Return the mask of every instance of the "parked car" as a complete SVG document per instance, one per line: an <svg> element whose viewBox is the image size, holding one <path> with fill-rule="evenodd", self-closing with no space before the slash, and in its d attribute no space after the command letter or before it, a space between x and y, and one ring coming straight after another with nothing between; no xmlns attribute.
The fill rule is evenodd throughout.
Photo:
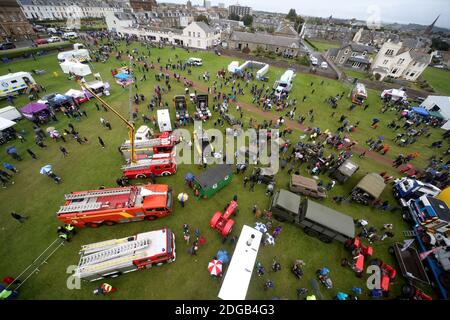
<svg viewBox="0 0 450 320"><path fill-rule="evenodd" d="M323 69L327 69L328 67L328 63L326 62L322 62L320 67Z"/></svg>
<svg viewBox="0 0 450 320"><path fill-rule="evenodd" d="M48 40L43 38L39 39L36 39L35 42L36 45L40 45L47 44L48 42Z"/></svg>
<svg viewBox="0 0 450 320"><path fill-rule="evenodd" d="M233 125L237 124L237 122L236 118L232 115L228 113L224 113L222 117L223 117L225 121L227 121L229 125Z"/></svg>
<svg viewBox="0 0 450 320"><path fill-rule="evenodd" d="M12 49L16 48L15 44L11 42L4 42L6 43L1 43L0 46L0 50L5 50Z"/></svg>
<svg viewBox="0 0 450 320"><path fill-rule="evenodd" d="M62 42L60 41L62 41L60 37L56 36L53 36L47 39L48 43Z"/></svg>

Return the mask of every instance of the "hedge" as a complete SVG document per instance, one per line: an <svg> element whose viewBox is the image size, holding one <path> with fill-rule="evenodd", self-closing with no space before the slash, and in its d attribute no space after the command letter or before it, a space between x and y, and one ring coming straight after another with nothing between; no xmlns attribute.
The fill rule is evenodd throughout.
<svg viewBox="0 0 450 320"><path fill-rule="evenodd" d="M43 51L48 53L48 52L56 50L61 49L67 48L72 46L72 42L66 41L64 42L52 43L38 46L38 47L19 48L15 49L0 51L0 59L12 59L22 57L31 57L31 54L37 54Z"/></svg>

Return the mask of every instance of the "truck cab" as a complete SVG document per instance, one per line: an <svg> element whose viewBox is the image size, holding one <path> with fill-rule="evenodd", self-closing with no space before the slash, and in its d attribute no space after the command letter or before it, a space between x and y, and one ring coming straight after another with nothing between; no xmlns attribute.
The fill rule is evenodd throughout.
<svg viewBox="0 0 450 320"><path fill-rule="evenodd" d="M407 201L411 199L415 199L419 198L424 195L432 197L437 197L442 190L433 185L428 183L424 183L418 180L405 177L400 179L395 180L394 188L394 197L399 200L400 204L404 207L408 206L407 205Z"/></svg>
<svg viewBox="0 0 450 320"><path fill-rule="evenodd" d="M423 226L432 231L442 233L448 235L450 234L450 210L446 204L446 203L438 199L424 195L417 199L408 201L408 212L402 216L407 220L411 220L418 224Z"/></svg>
<svg viewBox="0 0 450 320"><path fill-rule="evenodd" d="M174 101L176 113L176 119L179 120L183 120L189 118L188 110L187 108L187 104L185 96L181 95L179 95L174 97Z"/></svg>

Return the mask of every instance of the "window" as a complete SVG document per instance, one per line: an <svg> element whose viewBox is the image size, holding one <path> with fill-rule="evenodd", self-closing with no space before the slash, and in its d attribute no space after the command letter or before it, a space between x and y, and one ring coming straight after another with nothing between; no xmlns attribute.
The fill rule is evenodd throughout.
<svg viewBox="0 0 450 320"><path fill-rule="evenodd" d="M344 52L345 56L346 55L349 53L349 49L346 49Z"/></svg>
<svg viewBox="0 0 450 320"><path fill-rule="evenodd" d="M383 65L384 65L388 64L389 60L384 60Z"/></svg>
<svg viewBox="0 0 450 320"><path fill-rule="evenodd" d="M397 67L396 69L393 69L392 74L396 74L398 71Z"/></svg>
<svg viewBox="0 0 450 320"><path fill-rule="evenodd" d="M415 73L412 73L408 76L413 77L415 76Z"/></svg>
<svg viewBox="0 0 450 320"><path fill-rule="evenodd" d="M191 31L188 32L189 37L191 37Z"/></svg>
<svg viewBox="0 0 450 320"><path fill-rule="evenodd" d="M362 54L362 56L366 56L367 52L368 51L364 51Z"/></svg>
<svg viewBox="0 0 450 320"><path fill-rule="evenodd" d="M399 59L398 61L398 65L400 65L406 60L402 58L403 59Z"/></svg>
<svg viewBox="0 0 450 320"><path fill-rule="evenodd" d="M201 47L201 41L199 40L197 40L197 46L200 47Z"/></svg>
<svg viewBox="0 0 450 320"><path fill-rule="evenodd" d="M345 62L345 56L341 57L341 58L339 63L342 64Z"/></svg>
<svg viewBox="0 0 450 320"><path fill-rule="evenodd" d="M200 32L198 32L197 35L200 39Z"/></svg>
<svg viewBox="0 0 450 320"><path fill-rule="evenodd" d="M385 55L393 55L394 51L393 49L390 49L386 51Z"/></svg>

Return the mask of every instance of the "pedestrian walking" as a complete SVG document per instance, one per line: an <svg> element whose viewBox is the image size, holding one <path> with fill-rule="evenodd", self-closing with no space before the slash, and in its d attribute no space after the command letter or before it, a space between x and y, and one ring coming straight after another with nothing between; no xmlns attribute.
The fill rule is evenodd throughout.
<svg viewBox="0 0 450 320"><path fill-rule="evenodd" d="M26 149L27 153L35 160L37 160L37 157L35 153L30 149Z"/></svg>
<svg viewBox="0 0 450 320"><path fill-rule="evenodd" d="M101 137L98 137L98 141L102 148L105 148L105 144Z"/></svg>
<svg viewBox="0 0 450 320"><path fill-rule="evenodd" d="M69 154L69 153L65 147L61 146L59 147L61 148L59 148L61 152L63 155L63 157L67 157Z"/></svg>
<svg viewBox="0 0 450 320"><path fill-rule="evenodd" d="M17 213L13 211L12 213L11 211L11 214L12 218L13 218L21 223L23 223L29 218L26 216L24 216Z"/></svg>
<svg viewBox="0 0 450 320"><path fill-rule="evenodd" d="M12 165L8 163L3 163L3 167L8 170L9 170L14 173L18 173L20 171L18 170Z"/></svg>

